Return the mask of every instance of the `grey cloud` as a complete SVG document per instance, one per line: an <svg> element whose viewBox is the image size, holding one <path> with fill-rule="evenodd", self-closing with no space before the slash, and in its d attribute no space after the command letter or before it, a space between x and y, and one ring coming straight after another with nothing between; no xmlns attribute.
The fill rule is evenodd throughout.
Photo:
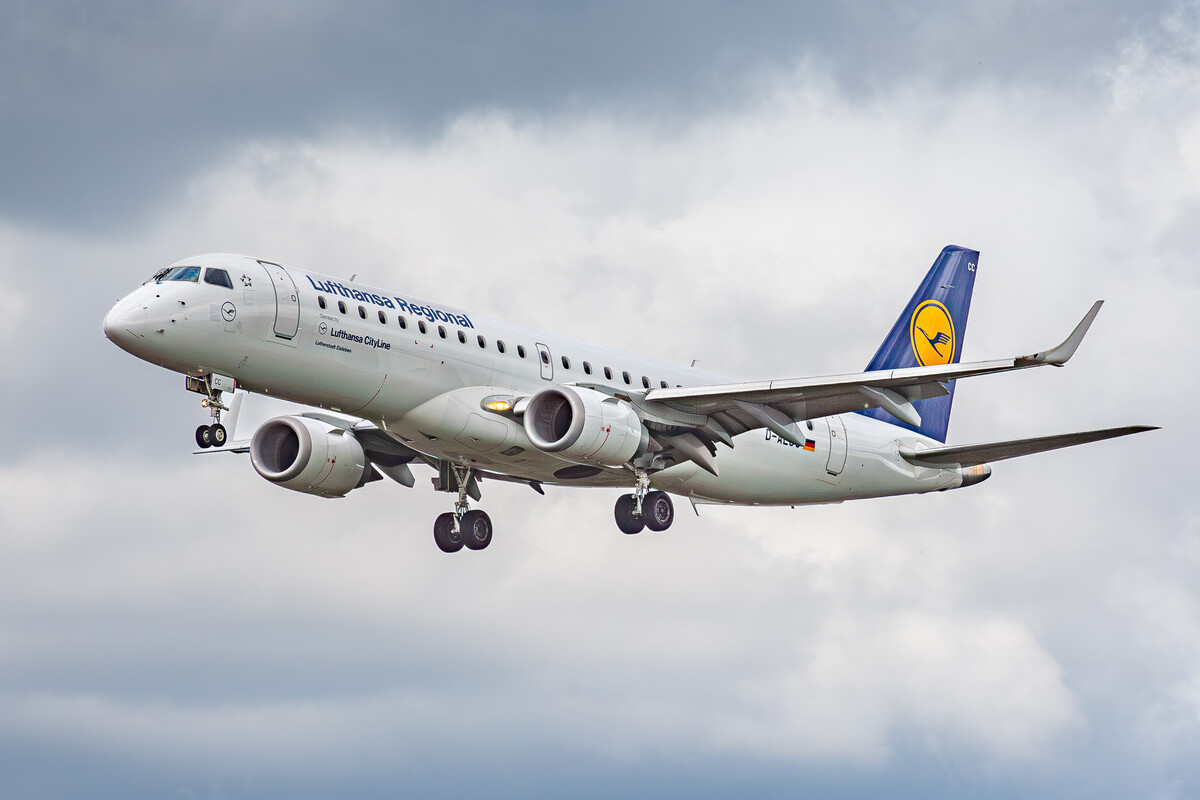
<svg viewBox="0 0 1200 800"><path fill-rule="evenodd" d="M1031 82L1076 91L1091 91L1098 63L1130 29L1149 24L1160 10L1143 4L966 6L957 3L879 4L687 3L581 5L554 3L332 4L150 3L128 0L118 3L17 4L0 33L1 150L6 178L0 197L0 215L46 227L81 226L96 230L128 229L171 203L187 178L249 138L294 139L350 128L424 140L463 112L491 106L550 115L604 107L671 125L698 113L743 105L758 80L805 60L824 65L849 92L874 92L919 79L941 84Z"/></svg>

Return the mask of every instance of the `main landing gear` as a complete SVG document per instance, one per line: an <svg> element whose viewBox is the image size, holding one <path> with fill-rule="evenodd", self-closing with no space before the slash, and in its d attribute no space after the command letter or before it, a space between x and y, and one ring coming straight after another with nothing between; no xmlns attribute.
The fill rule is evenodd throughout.
<svg viewBox="0 0 1200 800"><path fill-rule="evenodd" d="M451 553L460 551L464 546L471 550L483 550L491 543L493 535L493 526L489 516L483 510L469 510L468 491L475 483L471 468L454 465L447 465L458 493L454 511L441 514L436 519L434 525L434 541L443 552ZM454 491L446 486L445 491Z"/></svg>
<svg viewBox="0 0 1200 800"><path fill-rule="evenodd" d="M637 485L634 493L621 496L616 503L614 513L617 526L624 534L636 534L647 528L653 531L663 531L669 528L674 518L673 502L668 494L659 490L649 491L649 476L642 470L637 470Z"/></svg>

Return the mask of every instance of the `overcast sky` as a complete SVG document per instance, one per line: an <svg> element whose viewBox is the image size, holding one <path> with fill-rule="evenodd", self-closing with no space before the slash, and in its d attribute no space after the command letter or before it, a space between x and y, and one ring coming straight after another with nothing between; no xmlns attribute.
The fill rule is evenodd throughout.
<svg viewBox="0 0 1200 800"><path fill-rule="evenodd" d="M7 797L581 796L1196 797L1200 791L1200 515L1195 498L1200 289L1200 8L1194 3L451 3L16 2L0 8L0 376L6 420L0 448L0 793ZM242 251L499 317L740 377L795 377L861 370L942 245L982 251L965 359L1011 356L1058 343L1097 297L1109 302L1070 366L960 383L949 435L953 444L1145 422L1165 430L997 465L991 481L960 492L803 509L678 509L670 533L623 537L611 522L616 491L483 486L497 536L487 552L444 556L432 543L432 518L451 506L421 472L414 490L380 481L333 502L286 491L259 479L244 456L191 456L193 428L208 418L177 376L132 358L102 338L103 312L160 266L198 252ZM250 399L241 436L281 406Z"/></svg>

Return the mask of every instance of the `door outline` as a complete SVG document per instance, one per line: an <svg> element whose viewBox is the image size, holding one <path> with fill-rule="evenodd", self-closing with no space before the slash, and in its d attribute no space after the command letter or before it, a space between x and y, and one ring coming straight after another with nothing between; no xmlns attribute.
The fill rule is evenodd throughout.
<svg viewBox="0 0 1200 800"><path fill-rule="evenodd" d="M291 276L281 265L270 262L258 261L269 273L276 300L276 311L273 329L274 336L289 341L294 340L298 333L300 314L297 288Z"/></svg>
<svg viewBox="0 0 1200 800"><path fill-rule="evenodd" d="M835 415L827 418L830 438L830 448L825 471L830 475L838 477L844 469L847 457L847 441L845 425L840 415Z"/></svg>
<svg viewBox="0 0 1200 800"><path fill-rule="evenodd" d="M540 343L534 343L539 355L541 378L544 380L549 381L553 380L553 358L547 345Z"/></svg>

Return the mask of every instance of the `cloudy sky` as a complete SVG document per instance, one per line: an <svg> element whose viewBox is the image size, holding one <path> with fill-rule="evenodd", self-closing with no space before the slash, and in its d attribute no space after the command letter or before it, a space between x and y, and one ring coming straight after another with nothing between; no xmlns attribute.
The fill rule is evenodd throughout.
<svg viewBox="0 0 1200 800"><path fill-rule="evenodd" d="M1200 790L1200 521L1194 490L1200 274L1200 7L1176 2L634 3L16 2L0 8L0 377L6 421L0 448L0 793L7 797L610 796L1195 797ZM245 457L192 457L194 427L208 418L178 377L128 356L102 338L106 308L161 266L196 252L240 251L374 284L738 377L795 377L861 369L941 247L952 242L983 251L965 358L1003 357L1056 344L1097 297L1109 302L1071 366L961 383L949 437L955 444L1135 423L1162 424L1164 431L998 465L990 482L961 492L804 509L680 509L670 533L622 537L611 522L615 492L486 485L497 540L486 553L446 557L432 545L431 519L450 505L421 475L412 491L381 481L334 502L284 491L257 477ZM264 420L281 407L251 400L242 421Z"/></svg>

